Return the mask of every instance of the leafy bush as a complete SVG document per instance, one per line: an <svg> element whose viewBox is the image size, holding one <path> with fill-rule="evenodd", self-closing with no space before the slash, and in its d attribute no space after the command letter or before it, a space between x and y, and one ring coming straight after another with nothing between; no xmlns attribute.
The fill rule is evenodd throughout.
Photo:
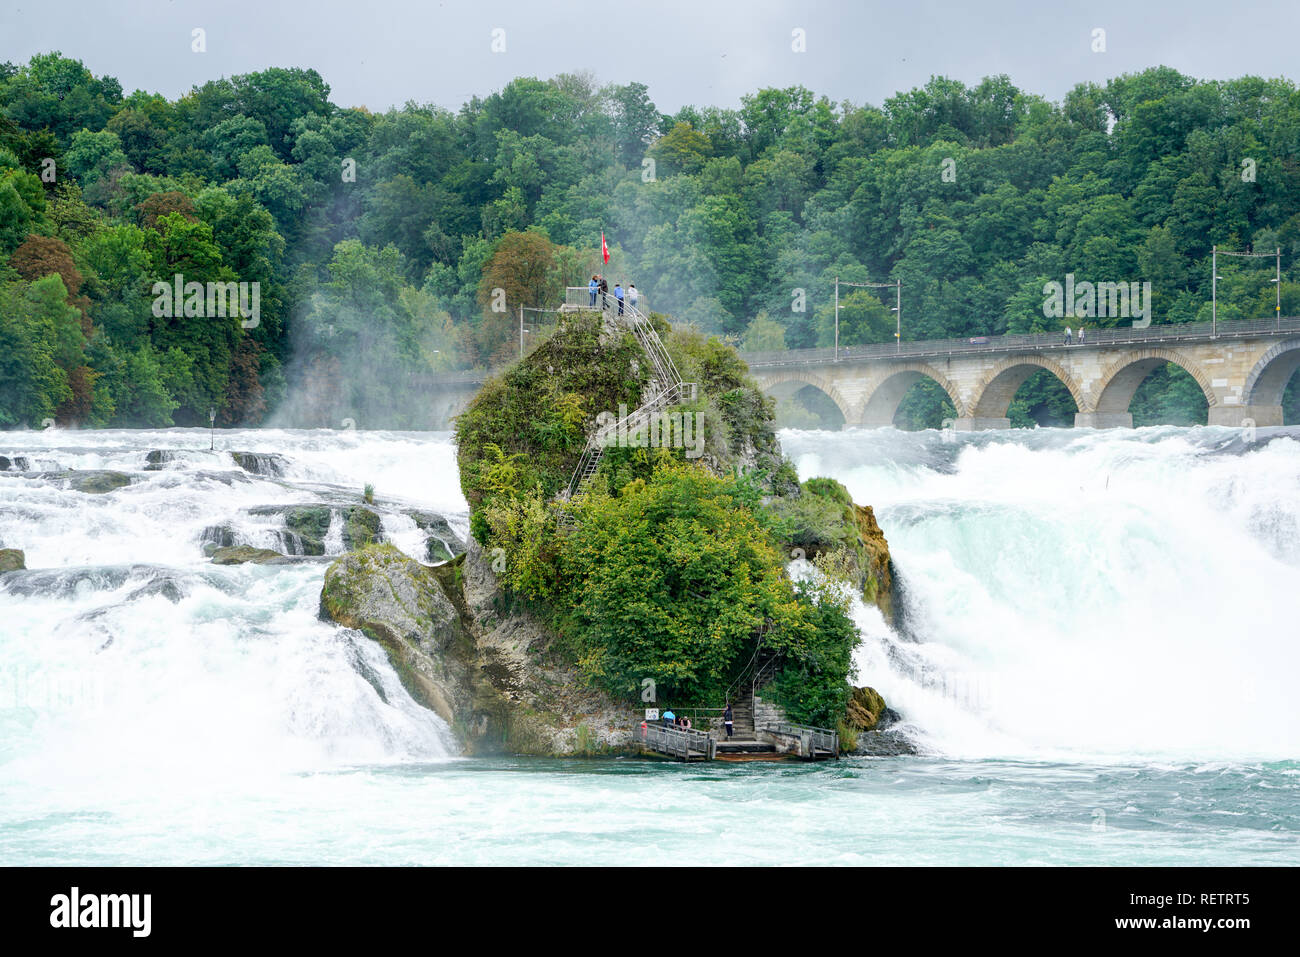
<svg viewBox="0 0 1300 957"><path fill-rule="evenodd" d="M844 715L852 690L849 683L853 673L852 652L860 637L848 613L846 593L832 584L801 583L795 587L799 610L798 627L776 631L767 640L769 646L784 654L786 661L764 693L785 709L792 722L832 728Z"/></svg>
<svg viewBox="0 0 1300 957"><path fill-rule="evenodd" d="M780 628L798 613L780 553L754 514L739 500L735 483L717 478L699 466L670 464L657 471L651 483L638 478L616 495L590 493L580 506L580 522L561 553L570 636L575 657L585 672L613 692L631 694L649 677L673 700L703 701L721 698L744 651L763 629Z"/></svg>

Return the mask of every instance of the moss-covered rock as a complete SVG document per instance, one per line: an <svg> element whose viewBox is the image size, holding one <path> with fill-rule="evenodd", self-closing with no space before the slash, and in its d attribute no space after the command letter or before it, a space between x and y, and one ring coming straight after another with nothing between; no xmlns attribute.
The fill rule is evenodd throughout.
<svg viewBox="0 0 1300 957"><path fill-rule="evenodd" d="M888 547L870 509L858 509L841 483L822 478L799 484L794 467L781 453L773 422L773 409L735 350L718 340L650 318L683 382L698 384L694 396L671 411L689 419L704 446L653 448L621 432L621 441L605 449L585 494L573 502L563 492L593 428L636 408L649 383L652 361L630 332L593 314L567 314L556 332L533 353L487 383L457 423L458 464L475 543L453 573L462 575L468 626L474 635L482 671L510 705L504 730L507 748L525 753L568 753L605 746L637 710L636 691L643 676L654 675L662 691L708 707L753 656L760 635L773 656L774 680L795 720L827 725L841 719L850 695L851 652L858 635L835 589L788 581L784 558L795 548L890 613L892 602ZM726 537L726 561L694 562ZM496 551L503 588L483 562L482 549ZM580 693L601 696L581 703L562 699ZM655 592L638 605L634 596L645 587ZM650 568L671 570L660 579L642 572Z"/></svg>
<svg viewBox="0 0 1300 957"><path fill-rule="evenodd" d="M382 522L378 513L364 506L353 506L345 513L342 534L344 547L351 551L377 543L382 540Z"/></svg>
<svg viewBox="0 0 1300 957"><path fill-rule="evenodd" d="M263 564L276 563L285 558L282 554L273 550L243 545L239 546L217 548L212 553L211 562L217 565L232 565L248 563Z"/></svg>
<svg viewBox="0 0 1300 957"><path fill-rule="evenodd" d="M325 554L324 542L332 521L331 509L326 506L299 506L288 509L284 515L286 529L296 536L303 555L319 556Z"/></svg>
<svg viewBox="0 0 1300 957"><path fill-rule="evenodd" d="M0 573L23 570L26 568L25 561L25 554L22 550L10 548L0 548Z"/></svg>
<svg viewBox="0 0 1300 957"><path fill-rule="evenodd" d="M877 605L887 621L894 622L892 563L888 543L875 517L873 507L854 504L854 514L858 535L856 552L858 556L860 574L859 583L864 599Z"/></svg>
<svg viewBox="0 0 1300 957"><path fill-rule="evenodd" d="M887 710L887 706L882 696L872 687L858 687L853 690L846 712L846 725L858 731L871 731L876 729Z"/></svg>
<svg viewBox="0 0 1300 957"><path fill-rule="evenodd" d="M462 490L473 510L492 498L539 486L548 497L566 486L599 413L638 408L649 373L645 358L630 332L606 329L598 312L566 313L561 327L528 356L486 382L456 422L457 456Z"/></svg>

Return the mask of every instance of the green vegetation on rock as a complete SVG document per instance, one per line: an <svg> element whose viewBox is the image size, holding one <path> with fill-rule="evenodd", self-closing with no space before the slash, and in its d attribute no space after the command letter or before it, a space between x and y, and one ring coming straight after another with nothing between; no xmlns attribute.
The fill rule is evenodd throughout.
<svg viewBox="0 0 1300 957"><path fill-rule="evenodd" d="M498 578L510 596L546 621L559 637L557 647L591 684L632 705L651 681L660 700L716 708L760 644L780 660L772 694L794 720L826 725L841 719L849 699L852 649L858 638L837 585L794 584L784 570L794 539L845 558L857 586L874 598L887 590L887 546L870 519L886 558L882 567L865 536L862 514L839 483L819 479L800 485L792 466L781 454L773 426L773 402L763 396L734 349L692 331L672 331L660 317L655 323L684 380L699 383L697 399L672 411L692 414L704 437L701 456L688 458L684 448L609 448L589 489L570 505L559 501L602 404L635 409L640 350L625 335L601 337L597 316L568 315L547 342L488 385L457 423L461 484L471 505L471 528L485 551L501 550ZM562 397L580 381L587 394L603 398L564 419ZM571 510L572 523L561 525L560 510Z"/></svg>
<svg viewBox="0 0 1300 957"><path fill-rule="evenodd" d="M382 522L379 514L364 506L352 506L345 514L342 532L343 546L350 551L380 541L382 537Z"/></svg>

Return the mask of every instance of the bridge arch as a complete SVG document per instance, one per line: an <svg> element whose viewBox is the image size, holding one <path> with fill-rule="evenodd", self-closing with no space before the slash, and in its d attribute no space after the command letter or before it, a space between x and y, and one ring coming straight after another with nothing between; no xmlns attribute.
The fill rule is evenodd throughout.
<svg viewBox="0 0 1300 957"><path fill-rule="evenodd" d="M1292 377L1300 367L1300 336L1276 343L1263 354L1247 376L1242 395L1242 403L1249 406L1281 406L1285 390Z"/></svg>
<svg viewBox="0 0 1300 957"><path fill-rule="evenodd" d="M1198 364L1174 350L1152 348L1127 352L1104 370L1087 405L1080 403L1080 410L1106 417L1127 416L1130 405L1141 383L1158 367L1167 362L1176 365L1191 376L1202 390L1209 408L1215 408L1219 404L1209 378Z"/></svg>
<svg viewBox="0 0 1300 957"><path fill-rule="evenodd" d="M847 419L851 423L857 423L867 427L878 427L891 426L906 393L920 379L927 378L937 383L946 393L952 402L958 416L965 414L965 406L955 385L944 375L927 363L906 363L899 365L891 366L888 374L876 382L864 399L861 414L857 419Z"/></svg>
<svg viewBox="0 0 1300 957"><path fill-rule="evenodd" d="M833 402L843 416L846 423L851 422L852 406L833 384L824 377L803 369L794 368L763 374L759 381L763 391L776 396L779 391L787 391L790 396L803 387L810 386L816 389ZM787 390L781 390L780 386L787 386Z"/></svg>
<svg viewBox="0 0 1300 957"><path fill-rule="evenodd" d="M1011 403L1020 387L1038 370L1047 370L1066 387L1079 410L1084 409L1085 397L1084 392L1073 375L1057 362L1042 355L1026 355L1006 359L998 363L982 377L974 392L970 414L976 418L999 419L1006 417Z"/></svg>

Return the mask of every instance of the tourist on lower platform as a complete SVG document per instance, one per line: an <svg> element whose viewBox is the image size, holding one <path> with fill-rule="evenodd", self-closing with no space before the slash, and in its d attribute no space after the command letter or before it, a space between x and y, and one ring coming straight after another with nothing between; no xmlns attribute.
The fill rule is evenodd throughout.
<svg viewBox="0 0 1300 957"><path fill-rule="evenodd" d="M602 275L599 279L599 290L601 297L601 303L602 309L608 308L608 286L607 281Z"/></svg>
<svg viewBox="0 0 1300 957"><path fill-rule="evenodd" d="M627 292L627 299L633 309L636 309L639 298L639 293L634 283L629 285Z"/></svg>
<svg viewBox="0 0 1300 957"><path fill-rule="evenodd" d="M1078 344L1084 344L1086 335L1084 327L1080 327L1078 331Z"/></svg>
<svg viewBox="0 0 1300 957"><path fill-rule="evenodd" d="M589 283L589 305L594 308L599 287L599 281L597 276L593 275Z"/></svg>
<svg viewBox="0 0 1300 957"><path fill-rule="evenodd" d="M1072 333L1071 328L1067 326L1064 331L1064 343L1067 347L1072 344Z"/></svg>
<svg viewBox="0 0 1300 957"><path fill-rule="evenodd" d="M624 306L625 293L620 283L617 281L614 290L614 295L618 303L618 314L623 316Z"/></svg>
<svg viewBox="0 0 1300 957"><path fill-rule="evenodd" d="M734 720L732 708L729 701L724 709L723 720L727 738L729 739L732 737L734 728Z"/></svg>

